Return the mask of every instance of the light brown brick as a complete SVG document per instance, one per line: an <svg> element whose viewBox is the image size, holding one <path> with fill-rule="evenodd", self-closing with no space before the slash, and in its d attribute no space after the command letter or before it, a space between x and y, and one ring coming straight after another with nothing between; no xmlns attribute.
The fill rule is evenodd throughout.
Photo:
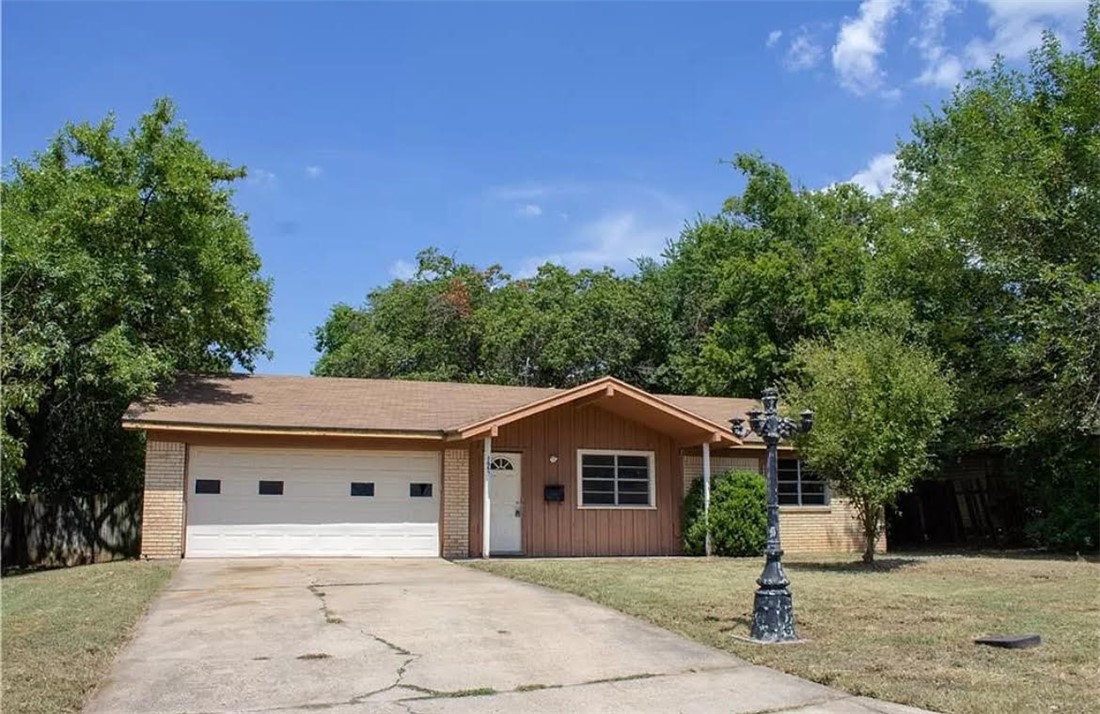
<svg viewBox="0 0 1100 714"><path fill-rule="evenodd" d="M147 558L177 558L181 556L184 526L184 489L186 474L186 445L178 442L148 441L146 446L145 479L143 502L141 555Z"/></svg>
<svg viewBox="0 0 1100 714"><path fill-rule="evenodd" d="M443 455L443 496L442 555L446 558L466 558L469 554L469 454L466 448L446 449Z"/></svg>

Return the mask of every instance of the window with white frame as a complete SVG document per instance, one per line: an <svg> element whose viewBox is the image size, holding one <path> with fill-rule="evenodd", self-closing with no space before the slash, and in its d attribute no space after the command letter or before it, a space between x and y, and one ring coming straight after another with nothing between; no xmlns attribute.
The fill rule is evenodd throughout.
<svg viewBox="0 0 1100 714"><path fill-rule="evenodd" d="M607 508L645 508L654 506L654 452L593 450L578 450L579 506L584 507Z"/></svg>
<svg viewBox="0 0 1100 714"><path fill-rule="evenodd" d="M823 480L803 466L801 460L795 459L778 459L778 501L780 505L807 506L823 506L829 504L829 495L827 487Z"/></svg>

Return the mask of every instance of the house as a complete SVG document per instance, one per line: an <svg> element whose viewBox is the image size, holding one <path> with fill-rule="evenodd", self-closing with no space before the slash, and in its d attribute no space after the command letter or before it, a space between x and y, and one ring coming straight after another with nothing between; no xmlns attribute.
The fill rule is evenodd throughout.
<svg viewBox="0 0 1100 714"><path fill-rule="evenodd" d="M438 556L460 558L510 554L536 556L670 555L680 553L683 498L694 478L735 468L761 471L765 448L756 437L740 440L731 433L727 420L744 415L755 403L745 399L655 395L608 376L568 390L474 384L261 375L234 375L215 377L188 376L154 400L133 405L124 417L123 427L147 433L142 552L145 557L320 556ZM862 550L862 540L848 504L805 471L790 447L780 451L781 528L786 550Z"/></svg>

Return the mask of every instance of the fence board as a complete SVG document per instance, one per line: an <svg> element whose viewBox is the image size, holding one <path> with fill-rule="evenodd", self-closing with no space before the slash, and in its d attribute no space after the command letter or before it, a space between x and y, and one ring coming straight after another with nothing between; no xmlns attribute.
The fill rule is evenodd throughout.
<svg viewBox="0 0 1100 714"><path fill-rule="evenodd" d="M2 556L4 565L73 565L136 557L139 553L141 525L141 492L118 494L100 494L92 496L63 496L46 498L32 494L23 506L23 528L27 544L27 562L20 563L21 558L14 548L13 530L18 527L7 508L4 514L2 526Z"/></svg>

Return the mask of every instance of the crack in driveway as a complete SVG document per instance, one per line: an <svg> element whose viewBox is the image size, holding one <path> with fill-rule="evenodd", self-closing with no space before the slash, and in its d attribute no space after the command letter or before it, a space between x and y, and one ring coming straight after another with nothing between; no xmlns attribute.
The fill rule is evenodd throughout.
<svg viewBox="0 0 1100 714"><path fill-rule="evenodd" d="M531 709L537 705L576 710L627 699L646 711L674 711L684 695L705 709L722 711L724 686L740 687L750 694L741 709L788 711L833 698L828 691L770 671L571 596L519 586L488 575L474 577L452 566L420 566L413 574L401 563L289 560L266 576L242 580L230 564L182 563L187 585L208 586L160 599L113 670L112 677L91 702L88 713L135 712L314 714L377 710L397 714L419 714L440 710ZM871 713L855 702L833 706ZM269 580L271 597L255 594ZM783 691L762 693L772 681ZM297 591L287 595L286 584L293 583ZM224 633L221 640L210 639L211 632Z"/></svg>
<svg viewBox="0 0 1100 714"><path fill-rule="evenodd" d="M508 694L527 694L548 690L567 689L659 678L682 676L708 672L738 669L744 664L726 667L693 668L663 673L652 673L646 672L565 684L524 684L508 690L498 690L488 687L449 691L431 689L402 681L406 668L422 655L412 655L406 659L397 672L397 677L391 685L342 701L250 710L254 714L292 710L321 711L337 707L362 704L379 694L396 689L405 689L420 695L389 700L393 704L412 714L421 714L412 708L416 702L429 702L435 700L474 697L491 697ZM761 709L752 714L778 714L828 702L857 698L837 692L837 696L827 696L799 702L788 707ZM380 639L370 633L362 633L376 639ZM401 648L391 644L395 651Z"/></svg>

